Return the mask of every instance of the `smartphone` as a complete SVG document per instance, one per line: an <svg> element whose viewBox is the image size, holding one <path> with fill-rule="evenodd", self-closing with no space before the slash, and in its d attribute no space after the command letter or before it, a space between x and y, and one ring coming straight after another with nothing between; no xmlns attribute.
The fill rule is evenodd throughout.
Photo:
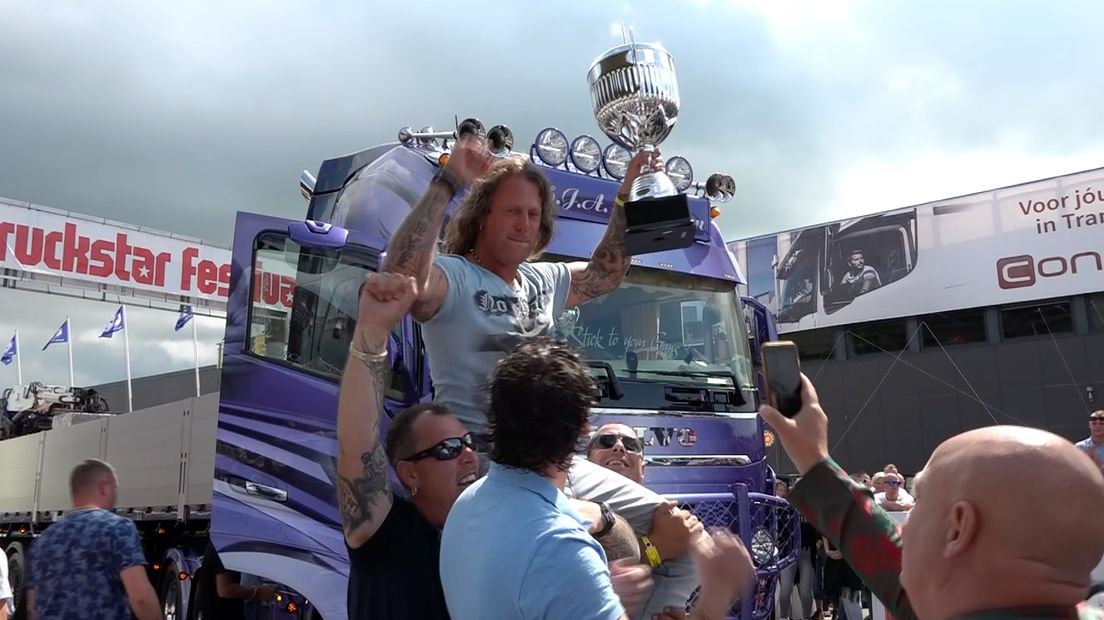
<svg viewBox="0 0 1104 620"><path fill-rule="evenodd" d="M789 418L795 417L802 407L801 394L801 373L797 345L791 341L774 341L763 344L760 350L763 374L765 379L767 403Z"/></svg>

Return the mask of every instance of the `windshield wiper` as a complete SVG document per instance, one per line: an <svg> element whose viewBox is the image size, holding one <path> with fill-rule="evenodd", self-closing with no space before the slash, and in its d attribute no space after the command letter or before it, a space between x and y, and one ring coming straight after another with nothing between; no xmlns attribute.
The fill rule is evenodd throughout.
<svg viewBox="0 0 1104 620"><path fill-rule="evenodd" d="M642 369L638 369L634 371L627 371L631 374L647 373L664 376L683 376L705 378L726 378L730 380L735 387L739 385L737 378L731 371L691 370L674 370Z"/></svg>

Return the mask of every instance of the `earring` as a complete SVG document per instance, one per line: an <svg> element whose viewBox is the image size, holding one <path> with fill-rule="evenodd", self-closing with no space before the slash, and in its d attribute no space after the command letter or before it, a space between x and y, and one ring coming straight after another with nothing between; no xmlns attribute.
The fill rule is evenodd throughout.
<svg viewBox="0 0 1104 620"><path fill-rule="evenodd" d="M417 488L416 487L410 490L410 494L412 498L416 496L417 492Z"/></svg>

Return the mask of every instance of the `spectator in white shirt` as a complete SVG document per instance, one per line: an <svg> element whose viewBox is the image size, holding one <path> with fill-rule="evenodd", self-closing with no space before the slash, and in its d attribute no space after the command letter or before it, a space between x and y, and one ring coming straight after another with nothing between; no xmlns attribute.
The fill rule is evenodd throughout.
<svg viewBox="0 0 1104 620"><path fill-rule="evenodd" d="M907 511L911 510L914 504L913 498L903 489L904 479L900 474L894 473L890 473L885 476L883 483L886 489L884 493L879 493L875 495L875 500L885 511Z"/></svg>

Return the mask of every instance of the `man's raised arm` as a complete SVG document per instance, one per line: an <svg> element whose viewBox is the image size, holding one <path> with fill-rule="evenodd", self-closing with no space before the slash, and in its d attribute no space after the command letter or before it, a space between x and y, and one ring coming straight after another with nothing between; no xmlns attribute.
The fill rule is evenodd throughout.
<svg viewBox="0 0 1104 620"><path fill-rule="evenodd" d="M916 620L916 615L900 582L902 555L899 528L884 510L876 506L866 490L855 482L828 456L828 417L821 407L813 384L802 374L801 411L792 418L785 417L775 409L765 405L760 407L759 414L774 430L802 478L789 493L788 500L829 542L833 543L873 594L886 606L892 617L898 620Z"/></svg>
<svg viewBox="0 0 1104 620"><path fill-rule="evenodd" d="M607 294L619 287L628 271L631 257L626 250L625 239L627 224L623 204L629 197L633 181L640 175L643 167L647 164L653 171L662 171L663 166L659 159L659 150L650 152L642 151L631 160L627 167L627 173L618 191L617 200L622 206L613 205L605 234L595 249L589 262L573 262L568 265L571 276L571 285L566 305L570 307Z"/></svg>
<svg viewBox="0 0 1104 620"><path fill-rule="evenodd" d="M390 330L409 309L417 294L413 279L395 274L371 274L361 289L357 323L343 375L339 395L337 428L338 442L337 472L338 478L338 500L346 541L351 548L358 548L374 535L389 513L393 503L387 458L380 440L380 421L382 398L390 373L387 357L387 346Z"/></svg>
<svg viewBox="0 0 1104 620"><path fill-rule="evenodd" d="M446 207L457 193L489 169L491 157L483 139L465 135L456 142L446 165L439 169L426 192L398 227L388 244L387 253L381 271L400 274L414 278L421 294L413 310L416 318L423 320L432 316L440 306L447 291L447 281L433 266L439 236L444 220Z"/></svg>

